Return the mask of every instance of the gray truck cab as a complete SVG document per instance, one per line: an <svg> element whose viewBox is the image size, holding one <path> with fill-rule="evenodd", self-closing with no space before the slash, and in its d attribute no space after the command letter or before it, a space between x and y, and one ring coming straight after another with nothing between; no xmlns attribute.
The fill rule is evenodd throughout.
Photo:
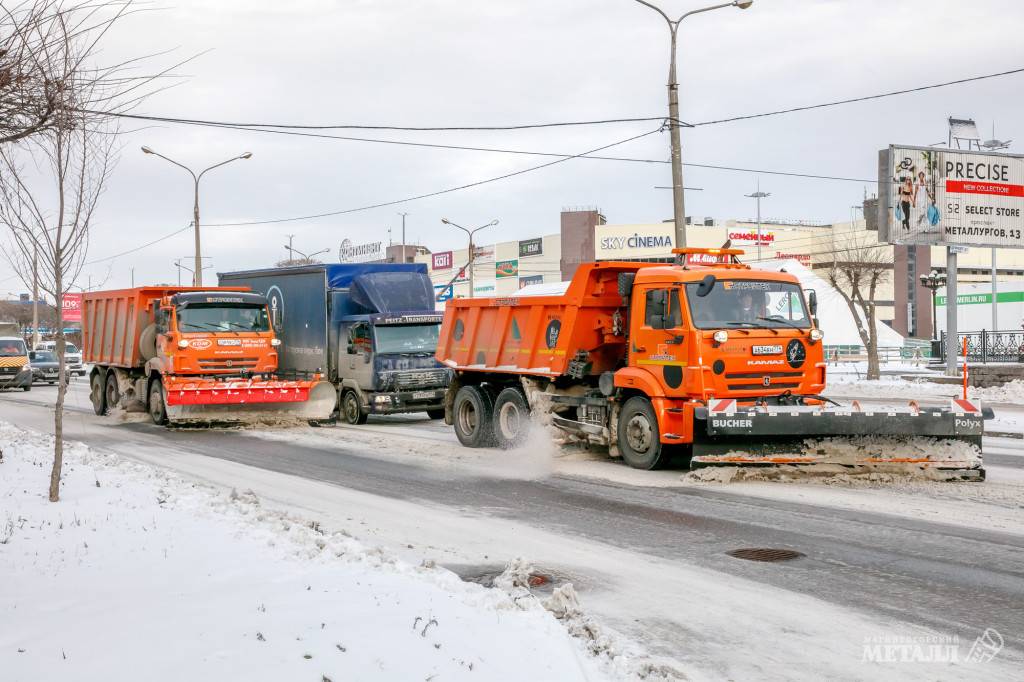
<svg viewBox="0 0 1024 682"><path fill-rule="evenodd" d="M442 313L410 312L344 316L340 319L337 370L340 387L340 417L351 424L363 423L368 415L424 411L433 418L443 418L443 401L450 371L440 366L434 357L442 317Z"/></svg>

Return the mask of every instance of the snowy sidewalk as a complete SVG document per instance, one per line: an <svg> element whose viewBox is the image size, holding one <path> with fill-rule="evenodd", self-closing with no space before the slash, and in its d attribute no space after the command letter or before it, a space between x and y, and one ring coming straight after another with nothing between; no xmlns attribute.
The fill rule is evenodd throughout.
<svg viewBox="0 0 1024 682"><path fill-rule="evenodd" d="M35 680L311 680L315 682L350 680L594 680L632 677L643 669L627 655L589 655L596 642L570 636L566 627L587 635L586 618L574 610L571 588L547 604L563 617L562 623L507 574L503 591L466 583L445 569L404 564L341 533L326 534L314 523L262 508L252 492L224 493L160 470L72 444L66 449L62 502L51 504L45 499L53 440L0 422L0 657L0 676L7 682Z"/></svg>

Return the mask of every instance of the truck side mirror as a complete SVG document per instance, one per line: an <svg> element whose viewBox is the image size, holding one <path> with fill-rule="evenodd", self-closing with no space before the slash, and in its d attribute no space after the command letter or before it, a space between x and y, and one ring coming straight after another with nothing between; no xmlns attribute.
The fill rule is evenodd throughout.
<svg viewBox="0 0 1024 682"><path fill-rule="evenodd" d="M696 290L696 295L699 297L706 297L713 289L717 280L715 276L711 274L707 274L700 282Z"/></svg>
<svg viewBox="0 0 1024 682"><path fill-rule="evenodd" d="M812 317L817 317L818 302L816 292L814 289L808 291L808 304L810 312Z"/></svg>

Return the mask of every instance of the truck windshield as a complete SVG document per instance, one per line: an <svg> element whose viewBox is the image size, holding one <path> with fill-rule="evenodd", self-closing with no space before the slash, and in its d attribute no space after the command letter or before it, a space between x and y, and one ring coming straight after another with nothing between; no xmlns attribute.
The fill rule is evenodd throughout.
<svg viewBox="0 0 1024 682"><path fill-rule="evenodd" d="M270 330L265 306L253 305L228 305L221 303L214 304L191 304L177 308L177 322L179 331L184 332L211 331L215 332L230 331L263 332Z"/></svg>
<svg viewBox="0 0 1024 682"><path fill-rule="evenodd" d="M5 339L0 341L0 357L14 357L27 355L27 348L23 341L16 339Z"/></svg>
<svg viewBox="0 0 1024 682"><path fill-rule="evenodd" d="M688 303L694 326L700 329L724 329L741 327L754 328L774 328L785 327L808 328L812 326L805 307L801 288L796 284L772 281L742 280L718 280L708 295L700 297L696 294L699 283L686 284Z"/></svg>
<svg viewBox="0 0 1024 682"><path fill-rule="evenodd" d="M375 349L377 353L435 353L438 343L440 324L429 324L425 325L375 326Z"/></svg>

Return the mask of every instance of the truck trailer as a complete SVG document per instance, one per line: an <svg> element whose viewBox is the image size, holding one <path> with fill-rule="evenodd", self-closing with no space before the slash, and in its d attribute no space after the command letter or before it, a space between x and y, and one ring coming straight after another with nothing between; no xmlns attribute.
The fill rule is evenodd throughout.
<svg viewBox="0 0 1024 682"><path fill-rule="evenodd" d="M147 411L156 425L195 422L279 421L285 419L313 420L329 418L334 406L333 388L314 374L283 374L278 367L279 342L270 326L267 298L242 287L224 288L163 287L159 286L85 293L83 303L82 335L84 360L93 365L90 371L90 396L96 415L103 415L113 408Z"/></svg>
<svg viewBox="0 0 1024 682"><path fill-rule="evenodd" d="M282 342L282 367L286 370L321 372L336 388L339 417L351 424L364 424L369 414L424 412L434 420L444 417L443 402L451 372L439 364L434 357L442 314L434 310L433 289L424 264L321 264L218 274L221 286L246 286L268 297L272 327Z"/></svg>
<svg viewBox="0 0 1024 682"><path fill-rule="evenodd" d="M739 261L740 249L676 249L677 264L603 262L580 265L564 295L449 300L438 344L437 359L455 372L445 400L446 416L462 445L512 447L521 441L531 420L555 426L572 439L603 445L634 468L651 469L663 463L670 452L684 456L692 468L712 466L798 466L836 464L846 469L922 468L943 477L982 480L980 449L984 419L992 415L970 400L953 401L949 408L922 408L912 401L905 408L874 413L839 405L821 395L827 381L815 292L805 293L793 273L752 269ZM833 447L835 439L848 439L854 450ZM913 454L898 453L905 443Z"/></svg>

